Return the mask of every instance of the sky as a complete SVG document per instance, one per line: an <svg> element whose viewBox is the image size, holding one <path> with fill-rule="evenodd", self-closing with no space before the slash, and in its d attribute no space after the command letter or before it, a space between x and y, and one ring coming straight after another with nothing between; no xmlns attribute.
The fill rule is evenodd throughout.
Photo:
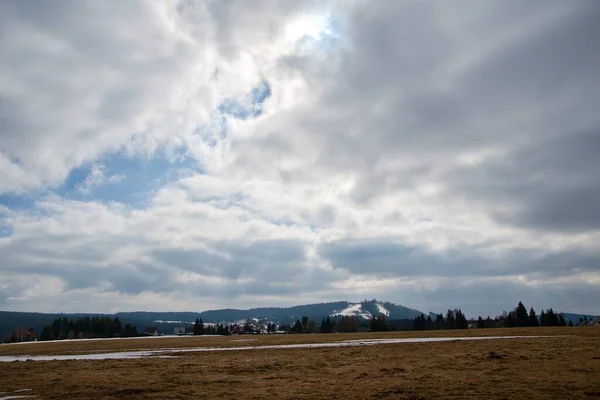
<svg viewBox="0 0 600 400"><path fill-rule="evenodd" d="M52 312L191 311L230 307L281 306L338 300L382 299L428 312L460 307L468 316L497 315L523 301L527 307L600 314L600 46L600 2L593 0L481 0L315 1L228 0L28 1L0 1L0 310Z"/></svg>

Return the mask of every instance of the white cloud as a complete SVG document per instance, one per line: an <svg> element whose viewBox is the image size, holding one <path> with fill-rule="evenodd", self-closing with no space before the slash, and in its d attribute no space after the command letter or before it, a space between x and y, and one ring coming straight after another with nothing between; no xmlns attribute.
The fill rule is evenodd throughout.
<svg viewBox="0 0 600 400"><path fill-rule="evenodd" d="M122 174L106 175L106 166L98 164L94 164L91 168L90 172L84 181L77 184L77 188L81 193L89 194L91 189L95 187L101 186L107 184L111 184L118 183L126 179L126 176Z"/></svg>
<svg viewBox="0 0 600 400"><path fill-rule="evenodd" d="M33 310L37 301L55 310L79 292L100 299L96 311L145 307L172 308L282 304L375 295L427 310L459 297L468 311L511 304L530 289L532 302L550 302L562 283L568 292L585 283L590 297L599 298L595 245L599 239L597 162L599 81L595 43L597 5L593 1L566 6L564 2L466 1L460 6L437 2L325 2L247 1L211 2L179 1L82 2L61 0L55 3L3 2L0 12L0 195L26 196L32 207L7 202L0 209L1 226L2 272L11 282L0 287L0 306ZM94 199L94 188L123 181L125 174L106 162L106 156L117 152L133 159L191 160L184 173L174 173L136 207ZM85 201L56 193L74 168L91 164L91 172L76 188ZM258 105L251 91L267 84L271 95ZM477 297L477 287L488 287L494 301L485 304ZM41 284L27 284L29 278L52 283L52 293L38 290ZM591 307L581 298L560 303L573 308ZM244 109L237 114L219 107L231 103ZM474 295L458 296L447 284ZM536 282L534 290L516 276ZM505 304L500 297L502 285L507 286Z"/></svg>

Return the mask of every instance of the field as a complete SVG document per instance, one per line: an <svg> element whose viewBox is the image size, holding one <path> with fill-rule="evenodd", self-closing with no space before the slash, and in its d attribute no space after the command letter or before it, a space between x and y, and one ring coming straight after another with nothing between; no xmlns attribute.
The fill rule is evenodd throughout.
<svg viewBox="0 0 600 400"><path fill-rule="evenodd" d="M153 339L81 341L8 345L0 346L0 356L18 355L75 354L169 348L258 346L281 344L330 342L371 338L527 335L543 335L548 337L419 343L383 344L374 346L298 349L239 350L220 352L190 352L172 353L172 358L154 358L103 360L0 362L0 396L26 395L41 399L97 399L140 398L154 399L231 398L258 399L341 399L356 398L379 399L428 399L432 398L485 399L576 399L600 397L600 328L536 328L531 329L501 329L458 331L367 333L358 334L160 338ZM33 389L26 392L14 392L23 389Z"/></svg>

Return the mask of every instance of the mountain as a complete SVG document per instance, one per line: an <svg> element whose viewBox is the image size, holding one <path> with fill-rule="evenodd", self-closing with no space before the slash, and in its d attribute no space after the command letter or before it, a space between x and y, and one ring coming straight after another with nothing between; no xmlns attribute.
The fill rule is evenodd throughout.
<svg viewBox="0 0 600 400"><path fill-rule="evenodd" d="M597 316L586 314L566 313L562 313L563 317L567 320L567 324L569 320L573 322L574 325L579 325L580 321L580 320L585 318L589 320L593 320L593 319L597 318Z"/></svg>
<svg viewBox="0 0 600 400"><path fill-rule="evenodd" d="M391 319L411 319L420 314L420 312L406 307L388 302L366 301L359 303L353 303L346 301L301 305L290 307L268 307L245 309L229 309L209 310L201 312L124 312L109 315L119 318L123 324L131 323L141 330L148 326L158 327L160 333L171 334L175 326L191 326L197 318L201 318L206 323L236 323L250 319L272 322L279 324L289 324L305 316L319 323L323 317L340 315L359 315L366 320L383 313ZM75 314L51 314L14 312L0 311L0 340L11 334L17 326L25 325L33 327L37 332L41 332L44 325L49 324L56 318L61 317L73 318L98 315L81 313Z"/></svg>
<svg viewBox="0 0 600 400"><path fill-rule="evenodd" d="M391 320L408 319L413 319L416 317L422 315L420 311L388 302L381 302L374 299L369 301L366 300L360 303L348 303L344 308L334 311L329 315L334 317L339 316L357 316L365 320L369 320L382 314L386 316Z"/></svg>

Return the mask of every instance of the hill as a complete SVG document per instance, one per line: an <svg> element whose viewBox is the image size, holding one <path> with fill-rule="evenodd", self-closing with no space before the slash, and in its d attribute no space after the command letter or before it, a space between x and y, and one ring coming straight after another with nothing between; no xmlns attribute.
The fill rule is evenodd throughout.
<svg viewBox="0 0 600 400"><path fill-rule="evenodd" d="M160 333L169 334L173 333L173 327L193 324L197 317L208 323L235 323L249 319L256 319L273 322L277 324L288 324L305 316L318 322L328 316L359 315L366 320L383 313L391 319L411 319L420 314L420 312L406 307L388 302L366 301L359 303L353 303L346 301L300 305L289 307L266 307L246 309L227 309L209 310L201 312L124 312L113 314L106 314L119 318L123 324L131 323L141 330L148 326L157 326ZM39 333L45 324L49 324L56 318L65 316L71 318L99 315L82 313L74 314L53 314L0 311L0 339L10 335L17 326L31 326Z"/></svg>

